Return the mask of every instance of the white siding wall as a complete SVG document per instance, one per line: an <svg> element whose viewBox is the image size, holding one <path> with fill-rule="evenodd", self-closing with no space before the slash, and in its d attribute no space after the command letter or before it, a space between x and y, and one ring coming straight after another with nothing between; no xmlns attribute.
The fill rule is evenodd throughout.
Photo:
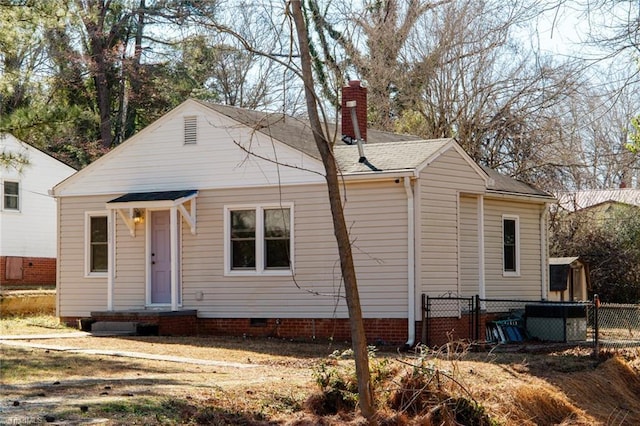
<svg viewBox="0 0 640 426"><path fill-rule="evenodd" d="M0 167L0 184L7 180L19 182L20 211L3 210L4 200L0 197L0 255L5 256L44 257L56 258L56 202L47 192L60 181L76 171L72 168L25 144L21 143L11 135L4 135L4 139L0 139L0 151L23 154L29 159L29 163L20 174L15 168L6 168ZM0 196L3 191L0 187Z"/></svg>
<svg viewBox="0 0 640 426"><path fill-rule="evenodd" d="M459 192L472 193L482 193L485 189L485 182L476 172L455 150L452 149L443 154L420 175L419 183L420 205L419 209L420 249L420 292L435 296L451 293L456 295L459 291L458 284L458 258L459 254L458 241L458 202Z"/></svg>
<svg viewBox="0 0 640 426"><path fill-rule="evenodd" d="M280 192L277 187L212 190L201 190L197 199L198 234L193 236L184 223L182 232L183 260L182 270L183 308L198 309L199 316L206 317L346 317L346 305L343 298L344 292L340 282L340 267L325 185L282 187ZM402 183L390 182L374 184L349 184L347 189L346 220L352 234L353 249L364 317L407 318L407 225L406 196ZM224 205L279 202L294 202L295 281L290 277L258 276L224 276ZM60 279L60 316L86 316L90 311L106 309L106 278L84 278L84 238L83 231L84 211L99 210L113 197L62 197L62 257ZM144 308L144 233L139 224L135 238L131 237L118 217L117 275L115 282L114 309ZM201 291L203 300L196 300Z"/></svg>
<svg viewBox="0 0 640 426"><path fill-rule="evenodd" d="M496 199L485 198L485 230L486 284L486 297L491 298L541 299L542 295L541 284L541 262L545 261L541 257L540 215L544 208L542 204L521 203ZM520 248L520 277L503 277L503 261L502 218L504 214L519 216Z"/></svg>
<svg viewBox="0 0 640 426"><path fill-rule="evenodd" d="M312 182L324 182L324 170L321 163L288 146L273 141L262 134L251 130L195 102L187 102L142 131L93 164L87 173L81 172L57 188L57 195L89 195L105 193L195 189L230 188L241 186L257 186ZM184 116L196 116L198 120L198 135L196 144L184 144ZM238 144L251 151L251 155L239 148ZM321 174L313 173L307 170L314 170Z"/></svg>

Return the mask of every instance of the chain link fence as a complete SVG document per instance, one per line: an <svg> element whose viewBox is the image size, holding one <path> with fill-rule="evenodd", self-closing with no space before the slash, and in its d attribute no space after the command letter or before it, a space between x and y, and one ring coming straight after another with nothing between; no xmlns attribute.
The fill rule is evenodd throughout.
<svg viewBox="0 0 640 426"><path fill-rule="evenodd" d="M640 347L640 305L601 304L596 295L594 301L580 302L558 302L537 300L494 299L475 297L458 297L454 296L434 297L423 295L422 340L429 346L440 346L456 340L463 340L483 345L524 344L565 344L607 348Z"/></svg>
<svg viewBox="0 0 640 426"><path fill-rule="evenodd" d="M617 348L640 347L640 304L623 304L603 303L597 308L598 336L598 342L601 348Z"/></svg>

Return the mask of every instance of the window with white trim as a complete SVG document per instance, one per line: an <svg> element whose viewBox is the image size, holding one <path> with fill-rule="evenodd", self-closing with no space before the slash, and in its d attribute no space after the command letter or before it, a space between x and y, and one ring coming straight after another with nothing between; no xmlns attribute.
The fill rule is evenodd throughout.
<svg viewBox="0 0 640 426"><path fill-rule="evenodd" d="M293 268L292 209L291 205L282 206L278 205L259 205L255 206L225 207L225 227L226 231L225 252L225 271L230 274L290 274Z"/></svg>
<svg viewBox="0 0 640 426"><path fill-rule="evenodd" d="M9 210L20 211L20 203L19 182L15 181L3 181L3 210Z"/></svg>
<svg viewBox="0 0 640 426"><path fill-rule="evenodd" d="M520 251L519 247L520 243L519 228L519 217L517 216L503 215L502 219L503 229L502 235L503 237L503 274L506 276L518 276L520 269L520 261L519 257Z"/></svg>
<svg viewBox="0 0 640 426"><path fill-rule="evenodd" d="M108 218L107 214L102 212L98 213L88 212L85 218L85 239L86 243L85 254L85 274L88 276L105 276L108 270Z"/></svg>

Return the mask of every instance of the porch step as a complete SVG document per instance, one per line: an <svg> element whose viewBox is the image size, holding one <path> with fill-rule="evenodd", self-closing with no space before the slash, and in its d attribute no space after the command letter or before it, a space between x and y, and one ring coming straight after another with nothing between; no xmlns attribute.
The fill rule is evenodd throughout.
<svg viewBox="0 0 640 426"><path fill-rule="evenodd" d="M136 335L138 327L138 322L101 321L97 321L91 325L91 334L98 336L107 336L118 335L122 336L129 335Z"/></svg>

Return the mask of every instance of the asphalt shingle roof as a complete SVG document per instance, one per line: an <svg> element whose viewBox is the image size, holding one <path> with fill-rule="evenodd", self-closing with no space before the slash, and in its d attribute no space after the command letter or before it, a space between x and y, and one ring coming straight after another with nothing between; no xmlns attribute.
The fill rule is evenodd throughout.
<svg viewBox="0 0 640 426"><path fill-rule="evenodd" d="M383 170L413 170L454 139L445 138L425 140L413 135L398 134L368 129L366 142L363 146L365 156L374 169L361 162L357 145L345 145L338 141L334 147L334 153L340 170L346 174L371 172L376 169ZM270 112L263 112L199 101L203 105L265 135L301 151L314 158L321 159L315 144L309 122L304 119L292 117L282 113ZM525 183L503 175L491 169L483 167L484 172L491 178L493 183L488 189L499 192L549 198L553 197ZM327 128L330 134L336 134L339 140L341 135L340 126L335 123L330 123Z"/></svg>
<svg viewBox="0 0 640 426"><path fill-rule="evenodd" d="M380 170L414 170L429 158L435 154L443 147L447 144L452 142L452 139L434 139L432 140L424 140L367 144L363 144L363 151L366 158L370 164ZM340 145L334 147L334 152L339 168L343 173L348 174L363 172L372 172L371 168L365 164L359 162L360 157L357 145Z"/></svg>

